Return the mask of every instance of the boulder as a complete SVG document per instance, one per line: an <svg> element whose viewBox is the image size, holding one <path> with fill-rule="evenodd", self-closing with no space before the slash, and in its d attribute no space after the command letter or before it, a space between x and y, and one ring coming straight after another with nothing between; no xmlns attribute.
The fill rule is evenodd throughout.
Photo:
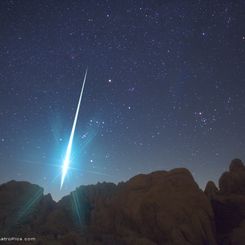
<svg viewBox="0 0 245 245"><path fill-rule="evenodd" d="M228 244L232 245L245 244L244 228L245 218L245 169L244 165L242 161L238 159L234 159L231 163L229 167L229 171L223 173L219 180L219 191L209 184L205 191L206 195L209 197L214 211L216 228L218 240L220 244Z"/></svg>
<svg viewBox="0 0 245 245"><path fill-rule="evenodd" d="M229 170L230 171L223 173L219 180L219 183L220 193L225 194L240 194L245 195L245 167L242 161L238 159L235 159L231 162Z"/></svg>
<svg viewBox="0 0 245 245"><path fill-rule="evenodd" d="M214 230L214 219L211 206L205 194L201 191L188 170L184 169L176 169L168 172L164 171L154 172L148 175L138 175L126 182L115 195L104 209L103 215L95 208L92 213L91 230L96 234L115 234L116 236L123 237L127 240L134 239L143 239L152 243L159 244L216 244Z"/></svg>
<svg viewBox="0 0 245 245"><path fill-rule="evenodd" d="M38 206L40 203L40 201L43 197L43 188L23 181L11 181L7 183L0 186L0 229L2 233L7 235L13 230L17 232L17 233L23 231L28 231L32 229L32 225L38 214Z"/></svg>
<svg viewBox="0 0 245 245"><path fill-rule="evenodd" d="M2 235L6 234L25 235L36 237L40 245L52 244L107 245L153 245L164 244L168 245L216 244L213 212L209 200L196 183L188 170L183 168L169 171L159 171L148 174L137 175L126 182L117 185L109 183L100 183L96 185L82 186L63 198L56 204L50 195L43 195L43 189L38 186L25 182L12 181L0 186L0 226Z"/></svg>
<svg viewBox="0 0 245 245"><path fill-rule="evenodd" d="M232 233L230 234L229 239L230 244L239 245L244 245L245 241L245 219L238 227L233 229Z"/></svg>
<svg viewBox="0 0 245 245"><path fill-rule="evenodd" d="M208 181L208 182L205 188L204 192L207 196L210 200L211 199L215 197L218 193L219 190L218 189L213 181Z"/></svg>

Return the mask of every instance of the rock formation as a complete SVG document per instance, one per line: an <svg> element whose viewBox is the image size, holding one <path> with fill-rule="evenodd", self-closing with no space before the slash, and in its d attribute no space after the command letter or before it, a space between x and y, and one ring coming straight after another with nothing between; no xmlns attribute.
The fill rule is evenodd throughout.
<svg viewBox="0 0 245 245"><path fill-rule="evenodd" d="M197 185L188 170L184 169L176 169L168 172L162 171L155 172L148 175L140 175L136 176L121 186L120 190L115 193L104 208L102 212L98 212L96 208L92 211L92 216L90 229L93 234L96 234L103 239L104 234L114 234L115 237L123 237L124 244L144 244L162 244L215 244L214 231L213 215L210 203L204 194Z"/></svg>
<svg viewBox="0 0 245 245"><path fill-rule="evenodd" d="M218 189L213 182L209 181L204 192L200 189L187 169L182 168L169 171L158 171L148 174L140 174L123 183L117 185L110 183L100 183L93 185L79 187L69 195L64 197L57 203L53 201L51 195L43 195L43 189L39 186L24 182L11 181L0 186L0 236L31 236L36 237L36 244L48 244L111 245L115 244L124 245L159 245L163 244L184 245L230 244L234 245L245 244L245 168L242 162L236 159L232 161L229 171L221 176Z"/></svg>
<svg viewBox="0 0 245 245"><path fill-rule="evenodd" d="M215 217L216 227L218 240L219 244L229 244L240 245L245 244L245 190L245 167L241 160L235 158L231 163L228 171L222 174L219 180L219 190L212 184L208 183L205 190L206 195L208 196L211 202L214 211Z"/></svg>
<svg viewBox="0 0 245 245"><path fill-rule="evenodd" d="M209 199L211 199L215 196L217 195L218 191L218 189L213 181L208 181L208 182L205 189L204 193L206 194Z"/></svg>

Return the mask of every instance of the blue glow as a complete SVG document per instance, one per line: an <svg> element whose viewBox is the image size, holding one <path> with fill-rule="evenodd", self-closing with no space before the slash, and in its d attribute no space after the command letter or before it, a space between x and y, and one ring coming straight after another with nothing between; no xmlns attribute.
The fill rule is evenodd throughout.
<svg viewBox="0 0 245 245"><path fill-rule="evenodd" d="M79 112L81 102L83 94L85 84L87 75L87 69L85 73L85 74L81 91L79 99L75 116L71 132L68 144L64 161L62 167L62 173L60 189L62 189L63 184L69 168L70 163L70 159L72 147L75 130L77 122L77 120Z"/></svg>

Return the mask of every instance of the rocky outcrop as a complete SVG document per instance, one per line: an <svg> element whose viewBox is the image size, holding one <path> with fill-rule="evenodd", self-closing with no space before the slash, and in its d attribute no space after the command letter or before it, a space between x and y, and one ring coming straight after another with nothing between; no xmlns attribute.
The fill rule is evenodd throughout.
<svg viewBox="0 0 245 245"><path fill-rule="evenodd" d="M39 229L46 221L47 218L52 211L55 207L55 203L52 199L51 195L43 195L43 188L23 181L11 181L7 183L0 186L0 226L1 236L27 236L29 237L33 235L36 236Z"/></svg>
<svg viewBox="0 0 245 245"><path fill-rule="evenodd" d="M208 181L208 182L204 191L204 192L207 196L210 200L211 199L217 195L218 191L218 189L213 181Z"/></svg>
<svg viewBox="0 0 245 245"><path fill-rule="evenodd" d="M245 219L245 167L241 160L235 158L231 163L228 171L222 174L219 180L219 191L211 184L207 185L205 192L210 199L214 211L215 217L216 227L218 238L219 244L229 244L233 245L241 244L245 244L245 225L244 227Z"/></svg>
<svg viewBox="0 0 245 245"><path fill-rule="evenodd" d="M18 182L12 181L1 186L0 190L1 228L9 227L6 234L16 231L23 234L32 234L38 237L39 244L131 244L151 245L156 244L215 244L214 219L211 206L205 194L201 191L188 170L184 169L176 169L168 172L160 171L145 175L139 175L134 177L127 182L118 185L107 183L101 183L89 186L82 186L55 204L50 195L44 196L42 188L25 182ZM19 217L16 220L10 217Z"/></svg>
<svg viewBox="0 0 245 245"><path fill-rule="evenodd" d="M141 244L143 238L146 245L147 244L215 244L213 225L213 215L210 203L204 194L199 188L192 177L189 171L185 169L176 169L168 172L164 171L155 172L148 175L138 175L126 182L110 201L104 212L103 216L95 209L92 213L91 231L100 236L107 233L116 235L124 238L125 244L129 241L135 241L129 244Z"/></svg>
<svg viewBox="0 0 245 245"><path fill-rule="evenodd" d="M39 186L24 182L11 181L0 186L0 236L32 236L37 238L36 244L87 245L157 245L168 244L174 245L229 244L234 245L245 244L245 168L241 160L236 159L231 162L229 170L222 175L219 181L219 189L212 181L208 182L204 192L200 189L187 169L182 168L169 171L159 171L148 174L140 174L123 183L117 185L110 183L100 183L93 185L79 187L69 195L64 197L57 203L53 201L51 195L43 195L43 189Z"/></svg>
<svg viewBox="0 0 245 245"><path fill-rule="evenodd" d="M229 236L229 240L230 244L239 245L244 245L245 237L245 221L243 220L239 225L239 226L233 229Z"/></svg>
<svg viewBox="0 0 245 245"><path fill-rule="evenodd" d="M245 167L240 159L234 159L231 163L228 172L222 173L224 174L220 177L219 182L220 193L228 195L229 194L238 194L245 195Z"/></svg>

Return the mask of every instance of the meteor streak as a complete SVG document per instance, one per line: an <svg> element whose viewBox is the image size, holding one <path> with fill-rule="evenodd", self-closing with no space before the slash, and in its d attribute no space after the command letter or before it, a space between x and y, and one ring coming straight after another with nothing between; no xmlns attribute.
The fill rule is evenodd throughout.
<svg viewBox="0 0 245 245"><path fill-rule="evenodd" d="M81 91L78 103L74 120L70 136L69 141L67 147L66 153L62 168L62 173L60 189L62 189L63 184L69 167L70 162L70 158L72 147L74 135L75 130L78 116L81 102L83 94L85 84L87 75L87 68L85 74Z"/></svg>

